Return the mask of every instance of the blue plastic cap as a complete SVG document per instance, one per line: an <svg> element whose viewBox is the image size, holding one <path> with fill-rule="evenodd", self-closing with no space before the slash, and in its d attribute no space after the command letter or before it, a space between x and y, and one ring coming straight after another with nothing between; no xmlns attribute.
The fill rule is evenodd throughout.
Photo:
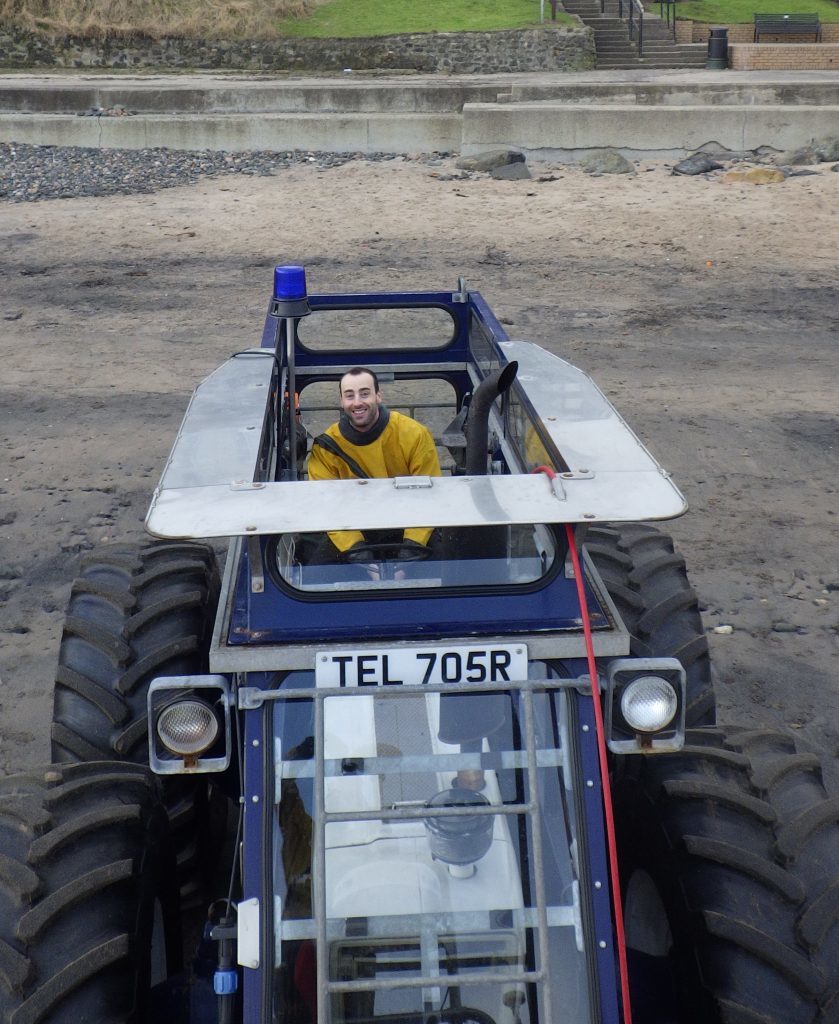
<svg viewBox="0 0 839 1024"><path fill-rule="evenodd" d="M213 982L214 992L218 995L227 995L237 992L238 980L237 972L233 970L217 970L214 975Z"/></svg>
<svg viewBox="0 0 839 1024"><path fill-rule="evenodd" d="M274 299L291 301L304 299L307 294L305 268L301 266L277 266L274 270Z"/></svg>

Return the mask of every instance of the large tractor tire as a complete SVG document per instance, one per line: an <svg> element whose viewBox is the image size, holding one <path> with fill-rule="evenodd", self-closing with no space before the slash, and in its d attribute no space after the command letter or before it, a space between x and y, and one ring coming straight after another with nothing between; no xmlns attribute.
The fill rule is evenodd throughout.
<svg viewBox="0 0 839 1024"><path fill-rule="evenodd" d="M686 747L678 753L628 759L614 786L629 961L655 980L652 986L637 985L632 999L635 1024L670 1021L680 1024L827 1024L839 1020L839 799L826 796L817 757L798 752L789 738L766 731L705 729L688 731ZM664 994L669 992L670 1006L661 1006Z"/></svg>
<svg viewBox="0 0 839 1024"><path fill-rule="evenodd" d="M87 557L72 588L61 643L54 695L51 754L56 762L121 761L148 765L147 716L146 698L150 682L156 677L206 673L219 590L218 571L213 550L205 545L166 542L104 548ZM168 776L164 791L178 857L178 871L184 899L198 889L206 867L200 860L209 816L209 792L203 777Z"/></svg>
<svg viewBox="0 0 839 1024"><path fill-rule="evenodd" d="M0 1024L74 1024L100 1022L140 1024L147 1020L152 986L180 967L179 917L166 811L160 802L156 779L140 766L100 763L68 766L62 765L0 780Z"/></svg>
<svg viewBox="0 0 839 1024"><path fill-rule="evenodd" d="M614 527L591 526L587 532L585 546L631 636L631 655L637 657L672 657L678 659L685 669L687 678L686 722L688 726L713 725L716 720L712 670L707 640L701 618L697 596L688 579L684 560L675 550L671 538L655 528L641 524L628 524Z"/></svg>

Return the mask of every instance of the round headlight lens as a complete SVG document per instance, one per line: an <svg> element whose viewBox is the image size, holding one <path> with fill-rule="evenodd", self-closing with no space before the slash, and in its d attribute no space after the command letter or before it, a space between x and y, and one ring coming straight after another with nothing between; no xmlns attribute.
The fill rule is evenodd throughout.
<svg viewBox="0 0 839 1024"><path fill-rule="evenodd" d="M663 729L674 719L678 706L677 694L670 682L663 678L655 676L642 676L628 683L621 696L621 712L628 725L637 732L652 733Z"/></svg>
<svg viewBox="0 0 839 1024"><path fill-rule="evenodd" d="M162 711L157 722L157 733L165 747L172 753L182 757L196 756L211 747L219 732L218 720L212 709L205 703L195 700L186 700L172 704Z"/></svg>

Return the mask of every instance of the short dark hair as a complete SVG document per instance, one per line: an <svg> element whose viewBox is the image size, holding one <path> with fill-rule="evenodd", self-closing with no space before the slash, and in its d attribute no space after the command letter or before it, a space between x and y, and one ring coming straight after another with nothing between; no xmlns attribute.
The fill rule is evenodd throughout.
<svg viewBox="0 0 839 1024"><path fill-rule="evenodd" d="M378 378L375 372L366 367L359 366L355 366L344 373L339 380L339 394L341 390L341 382L345 376L356 376L362 374L368 374L372 377L376 393L380 391L380 387Z"/></svg>

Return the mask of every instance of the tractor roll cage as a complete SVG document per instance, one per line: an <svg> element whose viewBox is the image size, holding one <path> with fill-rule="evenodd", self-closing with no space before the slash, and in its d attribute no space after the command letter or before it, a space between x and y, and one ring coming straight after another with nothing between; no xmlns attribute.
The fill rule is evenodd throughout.
<svg viewBox="0 0 839 1024"><path fill-rule="evenodd" d="M586 373L532 343L509 339L476 292L466 293L467 318L457 306L464 301L457 292L450 302L454 321L461 324L452 343L441 349L378 349L375 354L357 349L324 354L311 352L296 341L291 360L283 340L289 321L275 321L276 345L238 353L216 370L195 391L150 506L145 525L151 534L167 538L208 538L312 531L420 526L445 527L539 523L660 520L677 517L686 510L686 502L669 477ZM290 373L299 392L311 382L338 378L348 367L364 361L397 380L437 377L462 380L465 393L477 386L492 370L514 361L520 364L517 379L490 419L507 471L500 475L349 481L278 480L276 424L284 418L278 396L286 394ZM545 465L555 476L532 472Z"/></svg>

